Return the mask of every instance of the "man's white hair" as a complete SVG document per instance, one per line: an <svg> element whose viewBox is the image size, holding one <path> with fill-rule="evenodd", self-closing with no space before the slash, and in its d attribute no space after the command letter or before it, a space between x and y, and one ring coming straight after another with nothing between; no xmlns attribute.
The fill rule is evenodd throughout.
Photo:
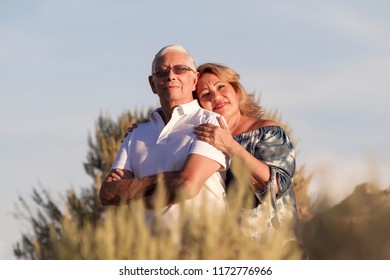
<svg viewBox="0 0 390 280"><path fill-rule="evenodd" d="M154 73L157 61L160 57L169 52L180 52L186 54L188 57L188 61L189 65L186 65L190 67L196 72L196 65L195 61L187 49L186 49L182 46L178 44L171 44L173 45L168 45L164 47L156 54L152 63L152 74Z"/></svg>

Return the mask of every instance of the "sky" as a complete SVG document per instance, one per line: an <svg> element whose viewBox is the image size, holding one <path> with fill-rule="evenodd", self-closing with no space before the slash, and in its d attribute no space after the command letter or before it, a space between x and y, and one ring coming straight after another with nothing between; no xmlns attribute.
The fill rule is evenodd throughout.
<svg viewBox="0 0 390 280"><path fill-rule="evenodd" d="M390 109L390 12L390 1L384 0L273 1L253 0L244 1L210 0L187 1L171 0L162 1L44 0L0 0L0 189L0 259L14 259L12 248L20 239L23 232L29 232L28 224L13 218L19 195L27 199L31 196L33 188L49 190L53 198L60 202L67 190L90 186L92 180L84 171L83 164L86 160L88 135L94 133L95 123L100 114L106 114L114 118L129 110L144 110L158 105L158 98L151 92L147 79L155 53L167 44L181 44L190 51L198 64L209 62L223 63L237 71L246 90L259 96L262 106L269 111L276 110L292 130L293 136L297 141L297 167L304 166L308 174L313 174L310 191L315 199L320 194L326 195L336 203L352 192L357 184L373 180L382 188L390 188Z"/></svg>

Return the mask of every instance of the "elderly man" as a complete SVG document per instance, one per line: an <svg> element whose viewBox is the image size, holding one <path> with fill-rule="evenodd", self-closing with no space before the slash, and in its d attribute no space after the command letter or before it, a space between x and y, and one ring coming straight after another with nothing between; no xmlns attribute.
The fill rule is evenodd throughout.
<svg viewBox="0 0 390 280"><path fill-rule="evenodd" d="M101 202L105 205L118 205L122 203L127 203L134 199L146 198L151 194L158 184L160 175L165 175L164 180L169 199L164 210L164 220L168 224L176 219L180 210L180 203L198 212L201 208L208 208L215 213L215 209L223 210L225 206L225 173L229 160L224 154L206 142L197 140L193 132L194 127L202 123L211 123L218 125L219 115L201 108L193 96L198 77L194 60L186 49L179 45L170 45L161 49L156 55L152 64L152 73L149 77L149 81L152 91L159 96L161 107L152 112L148 122L139 124L124 140L108 175L101 186L100 194ZM179 201L176 194L179 192L183 195Z"/></svg>

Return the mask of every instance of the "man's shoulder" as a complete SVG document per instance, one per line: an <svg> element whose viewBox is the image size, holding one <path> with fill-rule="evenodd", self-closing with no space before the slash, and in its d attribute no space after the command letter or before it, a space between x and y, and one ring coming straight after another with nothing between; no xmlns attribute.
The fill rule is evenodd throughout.
<svg viewBox="0 0 390 280"><path fill-rule="evenodd" d="M153 129L154 125L154 123L157 121L153 120L148 120L147 122L139 123L136 129L140 129L138 130L141 131Z"/></svg>
<svg viewBox="0 0 390 280"><path fill-rule="evenodd" d="M151 119L146 120L148 121L137 123L137 125L133 130L133 131L128 134L131 134L133 138L134 137L139 138L137 137L142 137L142 135L150 135L154 130L155 124L154 126L155 120Z"/></svg>

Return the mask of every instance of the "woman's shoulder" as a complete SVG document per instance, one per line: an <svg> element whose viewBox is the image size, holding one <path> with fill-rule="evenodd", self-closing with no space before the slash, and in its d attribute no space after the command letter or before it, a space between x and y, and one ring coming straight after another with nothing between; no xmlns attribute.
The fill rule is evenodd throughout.
<svg viewBox="0 0 390 280"><path fill-rule="evenodd" d="M247 136L251 135L251 137L255 137L259 139L261 139L261 141L271 141L271 139L280 139L284 139L288 138L286 131L284 129L281 124L273 120L265 119L259 119L251 125L250 129L247 130L247 132L242 134L243 136L247 135Z"/></svg>
<svg viewBox="0 0 390 280"><path fill-rule="evenodd" d="M266 127L281 127L279 123L275 122L274 120L264 119L260 119L258 120L252 124L250 130L257 130Z"/></svg>

